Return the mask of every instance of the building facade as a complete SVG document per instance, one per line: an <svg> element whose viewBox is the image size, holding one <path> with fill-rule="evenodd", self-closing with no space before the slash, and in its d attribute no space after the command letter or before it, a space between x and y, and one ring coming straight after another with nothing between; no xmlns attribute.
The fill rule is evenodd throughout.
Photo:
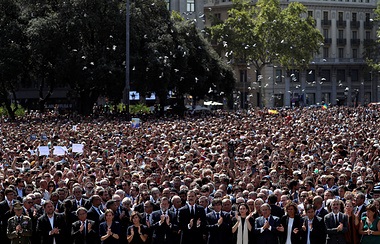
<svg viewBox="0 0 380 244"><path fill-rule="evenodd" d="M186 20L192 20L196 21L197 27L201 29L205 28L204 27L205 17L203 12L204 10L204 0L165 0L167 4L168 10L172 11L176 11L180 13L182 17Z"/></svg>
<svg viewBox="0 0 380 244"><path fill-rule="evenodd" d="M364 54L367 48L377 38L376 27L373 21L377 4L377 0L300 0L308 9L308 15L315 19L316 27L324 37L324 42L321 46L319 54L315 55L307 70L295 70L290 72L275 64L268 65L262 72L262 80L258 82L253 69L247 69L246 65L238 65L234 67L238 82L237 87L238 107L259 106L275 107L288 106L303 106L326 103L333 105L344 105L351 106L378 101L380 97L378 84L377 72L372 73L366 64ZM204 8L212 11L213 16L223 20L227 18L227 12L233 5L230 0L206 0ZM286 7L292 0L280 0L281 6ZM210 24L206 19L206 26Z"/></svg>

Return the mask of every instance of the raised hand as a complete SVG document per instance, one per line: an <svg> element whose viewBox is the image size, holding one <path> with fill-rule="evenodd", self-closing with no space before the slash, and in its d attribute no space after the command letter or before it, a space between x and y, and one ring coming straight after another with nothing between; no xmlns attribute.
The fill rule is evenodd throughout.
<svg viewBox="0 0 380 244"><path fill-rule="evenodd" d="M296 227L293 231L294 234L297 234L299 231L298 227L297 229Z"/></svg>
<svg viewBox="0 0 380 244"><path fill-rule="evenodd" d="M284 232L284 227L280 224L277 228L278 231L283 232ZM269 224L268 223L268 225L269 225Z"/></svg>
<svg viewBox="0 0 380 244"><path fill-rule="evenodd" d="M219 226L223 223L223 219L221 215L220 218L219 218L217 223Z"/></svg>

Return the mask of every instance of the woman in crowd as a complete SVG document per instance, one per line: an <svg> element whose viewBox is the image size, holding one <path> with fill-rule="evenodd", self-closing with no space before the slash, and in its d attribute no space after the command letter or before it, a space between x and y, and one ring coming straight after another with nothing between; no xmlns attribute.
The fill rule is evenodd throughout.
<svg viewBox="0 0 380 244"><path fill-rule="evenodd" d="M343 212L347 215L348 219L348 230L345 234L346 242L348 244L358 244L360 241L359 234L358 234L360 219L359 212L358 210L358 214L354 214L354 206L352 201L351 200L347 200L345 204L345 212Z"/></svg>
<svg viewBox="0 0 380 244"><path fill-rule="evenodd" d="M360 223L359 232L362 236L361 243L364 244L376 244L380 243L380 223L378 213L375 205L373 204L369 204L366 208L367 212L367 216L366 216L362 218Z"/></svg>
<svg viewBox="0 0 380 244"><path fill-rule="evenodd" d="M296 244L301 243L301 235L302 221L300 216L298 212L298 208L297 204L293 202L289 202L285 207L286 213L280 220L280 224L277 228L277 229L280 233L280 243L283 244Z"/></svg>
<svg viewBox="0 0 380 244"><path fill-rule="evenodd" d="M148 231L147 226L141 224L141 214L135 211L131 213L131 219L132 225L128 227L127 232L127 239L129 244L141 244L146 243L146 241L148 237Z"/></svg>
<svg viewBox="0 0 380 244"><path fill-rule="evenodd" d="M118 222L114 221L114 214L112 210L111 209L107 209L104 214L105 216L105 221L99 224L99 233L101 241L102 244L117 244L119 243L120 235L120 225Z"/></svg>
<svg viewBox="0 0 380 244"><path fill-rule="evenodd" d="M233 221L232 233L234 234L234 242L232 243L241 244L248 244L249 240L249 233L252 229L252 225L254 225L254 219L252 218L252 214L249 214L249 208L247 204L245 203L241 203L238 208L238 212Z"/></svg>

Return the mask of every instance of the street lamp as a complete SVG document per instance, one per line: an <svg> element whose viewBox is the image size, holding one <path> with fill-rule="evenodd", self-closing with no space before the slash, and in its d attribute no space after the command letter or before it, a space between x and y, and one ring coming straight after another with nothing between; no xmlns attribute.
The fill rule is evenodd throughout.
<svg viewBox="0 0 380 244"><path fill-rule="evenodd" d="M130 88L130 69L129 71L130 65L130 5L129 0L126 0L126 53L125 66L126 71L125 80L124 94L123 98L123 102L126 106L127 118L128 121L130 118L129 108L130 102L129 96Z"/></svg>

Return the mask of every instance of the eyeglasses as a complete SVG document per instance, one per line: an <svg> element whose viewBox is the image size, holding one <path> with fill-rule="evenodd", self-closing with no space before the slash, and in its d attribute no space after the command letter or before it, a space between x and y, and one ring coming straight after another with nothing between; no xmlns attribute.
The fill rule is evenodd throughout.
<svg viewBox="0 0 380 244"><path fill-rule="evenodd" d="M26 202L29 204L33 204L33 202L31 200L30 202Z"/></svg>

